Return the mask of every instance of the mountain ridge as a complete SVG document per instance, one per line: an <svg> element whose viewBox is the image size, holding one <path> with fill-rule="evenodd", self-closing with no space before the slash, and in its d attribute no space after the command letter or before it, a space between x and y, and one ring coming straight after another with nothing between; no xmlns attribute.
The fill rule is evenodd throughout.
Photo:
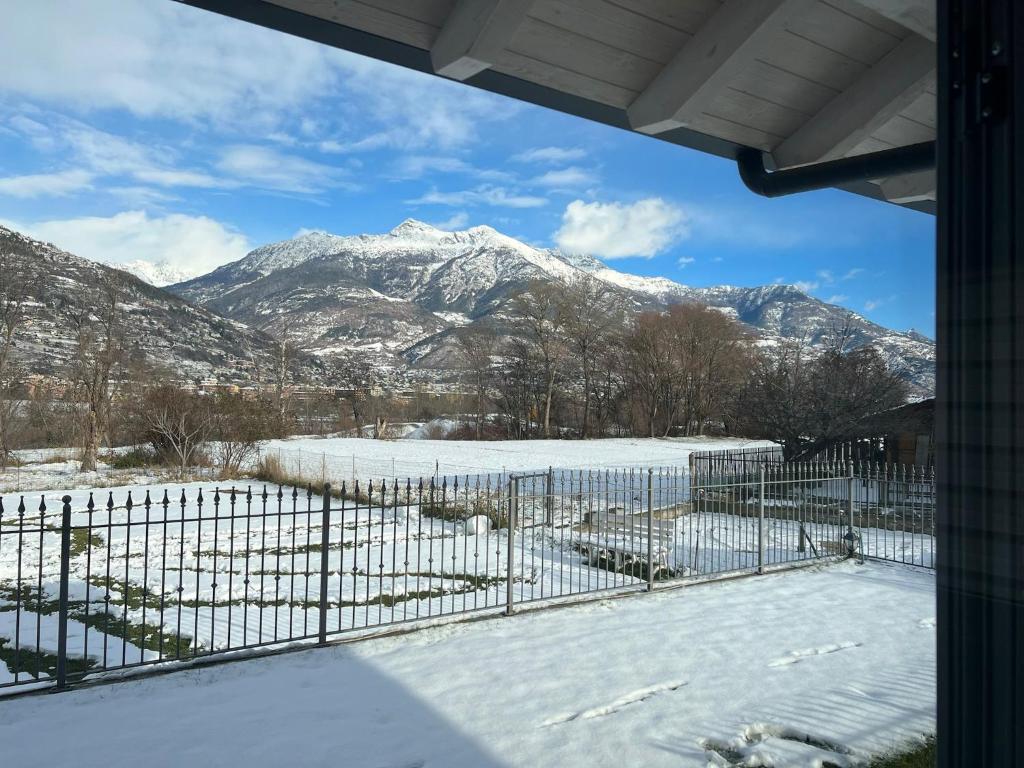
<svg viewBox="0 0 1024 768"><path fill-rule="evenodd" d="M274 371L278 343L264 333L211 312L111 265L76 256L54 245L0 226L0 253L7 268L25 275L24 322L15 336L12 359L25 374L64 379L76 347L75 318L86 316L104 302L104 292L109 285L115 292L124 325L128 361L147 365L154 374L161 372L176 381L199 381L212 378L227 383L266 383L266 372ZM304 356L295 360L295 371L312 380L324 378L321 362Z"/></svg>
<svg viewBox="0 0 1024 768"><path fill-rule="evenodd" d="M564 281L585 273L607 285L637 309L660 309L675 303L695 302L720 309L755 331L765 343L796 339L818 346L830 332L849 323L854 345L873 344L909 379L917 395L928 395L934 390L934 342L918 333L889 330L848 309L821 301L790 285L690 287L663 277L647 277L616 271L593 256L536 248L485 225L459 231L448 231L410 218L384 234L337 235L318 231L258 247L242 258L194 279L168 286L168 290L224 316L246 323L277 337L288 336L318 355L380 352L379 366L396 370L446 368L451 355L437 354L455 328L501 317L503 306L532 280Z"/></svg>

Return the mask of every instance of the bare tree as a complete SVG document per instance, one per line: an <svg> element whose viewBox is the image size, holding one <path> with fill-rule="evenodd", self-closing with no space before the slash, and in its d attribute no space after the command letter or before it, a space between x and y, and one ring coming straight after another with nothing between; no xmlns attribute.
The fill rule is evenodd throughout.
<svg viewBox="0 0 1024 768"><path fill-rule="evenodd" d="M475 399L475 432L477 441L482 439L483 425L486 414L486 405L490 386L493 363L492 355L494 351L495 339L493 334L479 328L461 329L457 336L463 369L467 372Z"/></svg>
<svg viewBox="0 0 1024 768"><path fill-rule="evenodd" d="M75 319L76 329L76 348L71 364L71 377L79 403L84 408L82 434L82 471L95 471L99 445L107 429L111 401L115 394L116 383L115 376L125 357L124 323L120 300L120 290L112 278L103 284L99 305L94 310L86 309L80 312Z"/></svg>
<svg viewBox="0 0 1024 768"><path fill-rule="evenodd" d="M667 428L663 424L671 424L671 418L664 413L666 402L666 388L671 380L672 370L672 355L669 335L663 315L656 312L644 312L635 317L633 323L622 338L622 366L626 376L635 418L644 424L644 432L651 437L655 437Z"/></svg>
<svg viewBox="0 0 1024 768"><path fill-rule="evenodd" d="M621 326L621 308L616 295L608 285L595 279L589 275L584 275L570 281L565 287L562 297L560 312L569 349L580 371L583 401L580 434L584 439L590 435L590 418L596 368L602 349L611 343L610 335Z"/></svg>
<svg viewBox="0 0 1024 768"><path fill-rule="evenodd" d="M891 370L877 350L870 346L852 347L848 330L834 334L823 351L811 350L801 343L780 344L763 351L757 358L736 407L737 421L741 429L752 436L768 438L780 443L788 460L812 455L831 444L857 437L858 425L866 418L906 403L907 386L897 371Z"/></svg>
<svg viewBox="0 0 1024 768"><path fill-rule="evenodd" d="M214 443L216 461L224 478L234 477L247 465L251 464L258 454L260 441L273 433L272 416L258 398L248 399L239 394L223 394L215 397L209 404L209 422L208 436ZM181 452L174 451L180 457Z"/></svg>
<svg viewBox="0 0 1024 768"><path fill-rule="evenodd" d="M716 310L695 304L673 305L665 315L669 333L672 358L672 370L667 388L671 401L666 408L674 425L681 425L685 434L699 434L712 416L721 416L729 399L740 384L745 356L745 333L737 322Z"/></svg>
<svg viewBox="0 0 1024 768"><path fill-rule="evenodd" d="M538 365L531 346L525 340L513 337L505 345L497 381L498 404L505 417L508 437L512 439L524 439L532 434L532 426L536 420L539 384L537 374Z"/></svg>
<svg viewBox="0 0 1024 768"><path fill-rule="evenodd" d="M146 426L147 437L159 458L177 467L180 476L184 477L188 469L196 464L203 445L208 439L213 423L206 398L192 394L172 385L164 384L147 390L140 401L140 418Z"/></svg>
<svg viewBox="0 0 1024 768"><path fill-rule="evenodd" d="M595 360L595 370L592 397L594 433L605 437L613 424L621 428L619 420L626 393L626 379L624 374L623 357L621 344L623 335L620 329L609 334L606 345L601 348Z"/></svg>
<svg viewBox="0 0 1024 768"><path fill-rule="evenodd" d="M274 371L274 399L276 414L278 435L284 436L287 432L287 413L290 390L289 386L291 365L293 354L292 346L287 334L277 342Z"/></svg>
<svg viewBox="0 0 1024 768"><path fill-rule="evenodd" d="M28 294L28 281L21 266L12 255L0 253L0 468L6 467L11 452L11 432L18 407L14 391L17 375L13 358L13 352L17 335L26 322L25 304Z"/></svg>
<svg viewBox="0 0 1024 768"><path fill-rule="evenodd" d="M536 351L543 379L543 412L542 421L544 438L550 437L551 414L554 395L560 367L566 352L564 336L564 318L562 312L561 292L564 287L560 284L533 281L527 290L513 298L512 307L515 323L520 334Z"/></svg>

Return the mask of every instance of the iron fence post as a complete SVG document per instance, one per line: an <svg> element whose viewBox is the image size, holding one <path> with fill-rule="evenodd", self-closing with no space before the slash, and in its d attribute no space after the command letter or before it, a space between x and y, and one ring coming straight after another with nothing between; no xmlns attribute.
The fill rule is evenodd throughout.
<svg viewBox="0 0 1024 768"><path fill-rule="evenodd" d="M848 506L848 533L850 550L848 554L852 558L854 543L854 494L855 486L854 465L852 461L848 461L848 498L847 502ZM863 563L863 553L859 554Z"/></svg>
<svg viewBox="0 0 1024 768"><path fill-rule="evenodd" d="M758 564L757 571L760 575L764 573L765 546L765 497L766 493L765 472L763 463L759 469L758 523Z"/></svg>
<svg viewBox="0 0 1024 768"><path fill-rule="evenodd" d="M69 583L71 540L71 498L68 494L62 497L63 504L61 530L58 630L56 685L57 690L63 690L67 688L67 646L68 624Z"/></svg>
<svg viewBox="0 0 1024 768"><path fill-rule="evenodd" d="M511 476L509 480L509 511L507 525L507 586L505 615L512 616L514 609L513 578L514 538L517 512L518 478Z"/></svg>
<svg viewBox="0 0 1024 768"><path fill-rule="evenodd" d="M550 465L546 477L545 512L545 523L550 526L553 525L553 508L554 504L553 493L553 469Z"/></svg>
<svg viewBox="0 0 1024 768"><path fill-rule="evenodd" d="M325 645L327 641L328 585L329 528L331 497L331 483L324 483L323 488L322 515L321 550L320 577L318 641L320 645Z"/></svg>
<svg viewBox="0 0 1024 768"><path fill-rule="evenodd" d="M654 574L653 541L654 534L653 527L653 468L648 468L647 497L647 591L653 591L654 585Z"/></svg>

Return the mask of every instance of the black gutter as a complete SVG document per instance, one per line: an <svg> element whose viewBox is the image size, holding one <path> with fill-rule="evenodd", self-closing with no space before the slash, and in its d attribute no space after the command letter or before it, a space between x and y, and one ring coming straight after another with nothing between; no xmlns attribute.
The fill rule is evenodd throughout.
<svg viewBox="0 0 1024 768"><path fill-rule="evenodd" d="M835 187L842 184L879 179L927 170L935 168L936 145L933 141L886 150L772 172L765 168L764 155L759 149L745 148L737 153L736 160L741 179L750 190L765 197L776 197L809 191Z"/></svg>

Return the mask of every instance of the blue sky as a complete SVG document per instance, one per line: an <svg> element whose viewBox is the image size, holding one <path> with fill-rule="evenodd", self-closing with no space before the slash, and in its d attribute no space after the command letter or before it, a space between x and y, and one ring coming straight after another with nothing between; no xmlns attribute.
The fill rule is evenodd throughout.
<svg viewBox="0 0 1024 768"><path fill-rule="evenodd" d="M82 255L112 261L166 261L194 272L241 257L250 248L313 228L343 234L387 231L409 216L451 229L486 224L532 244L591 252L624 272L665 276L691 285L791 283L891 327L934 332L934 218L840 192L826 191L773 200L757 198L741 185L733 163L233 21L170 2L46 0L7 7L0 35L0 220Z"/></svg>

